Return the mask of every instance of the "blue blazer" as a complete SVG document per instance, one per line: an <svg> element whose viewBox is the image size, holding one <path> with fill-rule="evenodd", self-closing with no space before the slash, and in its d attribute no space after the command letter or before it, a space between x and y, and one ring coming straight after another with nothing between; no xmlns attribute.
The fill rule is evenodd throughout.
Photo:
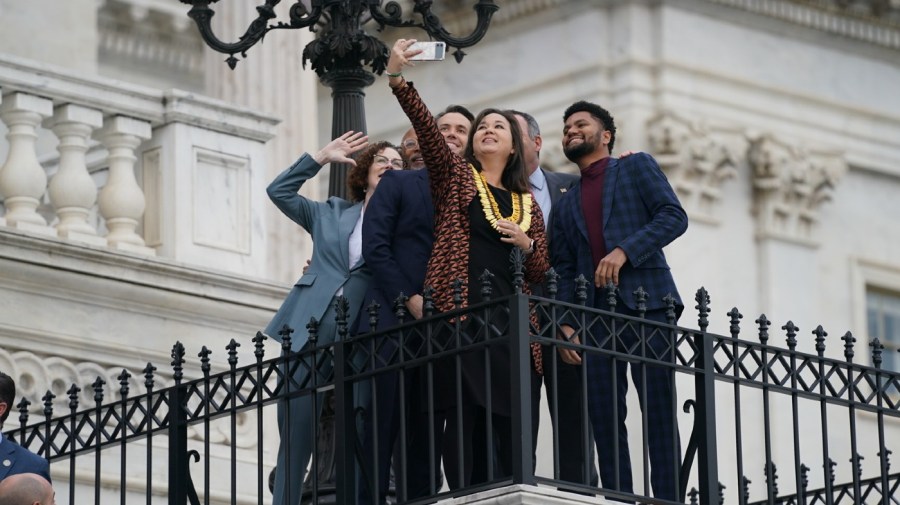
<svg viewBox="0 0 900 505"><path fill-rule="evenodd" d="M280 342L279 332L285 323L296 331L291 336L293 350L298 350L306 343L308 335L306 326L313 316L319 321L319 345L335 341L336 327L332 310L326 319L326 313L333 305L338 290L343 286L343 294L349 302L348 324L352 324L358 314L371 280L371 273L361 258L352 268L349 264L349 239L362 210L362 203L353 203L333 196L325 202L312 201L297 193L303 183L314 176L322 168L309 154L304 154L300 159L277 177L267 188L268 195L278 208L310 234L313 241L313 253L309 269L296 283L265 331L267 335Z"/></svg>
<svg viewBox="0 0 900 505"><path fill-rule="evenodd" d="M373 299L380 305L378 326L372 330L389 327L397 323L393 310L394 301L401 292L407 296L422 293L425 275L434 240L433 231L434 208L432 202L427 169L410 171L391 171L385 172L368 204L363 223L363 255L375 281L367 299ZM361 320L360 329L364 331L368 326L367 316Z"/></svg>
<svg viewBox="0 0 900 505"><path fill-rule="evenodd" d="M619 246L628 257L619 274L619 301L632 309L636 309L633 293L640 285L648 292L647 310L666 308L665 295L673 294L679 315L683 305L662 249L687 230L687 216L670 184L654 159L646 153L637 153L622 159L611 159L606 169L603 190L603 231L607 252ZM590 283L587 292L587 305L607 309L605 300L594 301L594 267L581 202L581 181L579 180L553 208L552 222L553 238L550 244L552 264L560 276L558 299L574 303L575 286L574 279L581 273Z"/></svg>
<svg viewBox="0 0 900 505"><path fill-rule="evenodd" d="M27 473L34 473L42 476L50 482L49 465L47 460L13 442L4 436L0 445L0 481L11 475Z"/></svg>

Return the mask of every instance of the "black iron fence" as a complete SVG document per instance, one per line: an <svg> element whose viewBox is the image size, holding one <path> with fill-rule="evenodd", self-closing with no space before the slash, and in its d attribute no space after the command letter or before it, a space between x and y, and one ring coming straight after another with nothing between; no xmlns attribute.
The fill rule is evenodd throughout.
<svg viewBox="0 0 900 505"><path fill-rule="evenodd" d="M588 282L579 278L577 304L555 301L555 282L550 274L546 299L518 293L462 308L462 289L457 285L457 309L436 315L426 295L425 318L412 321L397 303L400 325L383 331L349 336L345 301L338 301L338 344L321 344L315 320L309 325L309 344L299 352L291 352L291 331L284 329L280 356L266 355L266 335L256 334L247 352L236 340L226 346L228 369L213 372L207 347L198 352L199 377L185 378L186 350L179 342L172 348L172 387L157 388L157 368L150 363L137 377L124 369L117 384L105 384L101 378L89 386L94 401L86 406L78 384L68 390L68 412L59 412L58 401L50 392L43 399L43 420L31 423L29 401L19 403L20 427L7 435L50 460L60 502L77 503L270 503L269 474L279 440L274 421L277 403L307 397L317 411L316 393L329 392L334 424L315 428L315 450L303 497L290 497L291 502L354 504L379 497L385 470L375 463L381 441L370 428L391 411L400 411L390 502L423 503L509 484L531 484L643 503L891 504L900 501L898 473L890 473L890 446L900 440L900 374L881 369L882 344L869 342L871 365L857 363L853 335L843 335L842 358L826 356L827 333L820 327L813 331L815 354L798 351L799 331L791 321L782 326L786 348L775 346L770 337L771 322L763 314L755 320L753 340L742 338L741 315L736 308L728 312L730 335L709 333L710 299L704 288L696 292L697 329L677 326L675 302L670 297L664 322L644 318L646 295L637 291L634 316L618 312L623 294L608 287L606 310L584 307ZM610 446L598 443L598 456L614 463L598 489L590 485L587 467L581 480L560 480L559 435L547 427L534 439L532 417L534 367L531 342L579 352L583 360L596 365L580 367L583 412L597 399L596 384L608 381L618 391L619 367L629 364L632 381L640 385L628 394L632 405L648 405L648 380L669 378L678 392L653 411L628 416L628 436L616 433ZM410 456L410 421L415 410L427 419L424 459ZM673 460L659 459L654 434L674 426ZM425 468L429 476L426 496L413 497L405 483L411 472ZM478 481L463 477L474 463L467 451L481 443L485 475ZM471 414L465 410L477 388L483 436L471 438ZM675 477L675 497L653 498L663 486L653 479L664 470ZM392 374L397 380L396 400L387 404L375 382ZM498 464L501 440L511 440L508 465ZM621 482L627 466L634 466L634 494ZM560 340L560 324L571 325L578 340ZM457 474L456 481L442 484L438 465L443 453L446 476ZM599 433L586 416L579 423L585 435ZM560 359L560 352L543 353L544 369ZM608 410L615 428L624 412L611 405ZM613 458L629 442L632 448L630 459ZM438 442L443 425L456 445ZM333 481L325 482L323 470L333 467ZM143 381L143 391L132 391L135 379ZM376 318L375 306L360 317ZM490 299L489 282L480 287ZM471 380L474 368L484 380ZM416 383L419 394L405 390Z"/></svg>

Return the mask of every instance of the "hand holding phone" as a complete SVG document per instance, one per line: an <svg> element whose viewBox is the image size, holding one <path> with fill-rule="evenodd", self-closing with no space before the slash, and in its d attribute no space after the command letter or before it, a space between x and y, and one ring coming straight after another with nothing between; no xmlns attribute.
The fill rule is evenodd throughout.
<svg viewBox="0 0 900 505"><path fill-rule="evenodd" d="M412 61L439 61L445 59L446 45L444 41L423 41L421 42L417 42L410 46L407 50L421 50L422 52L408 59Z"/></svg>

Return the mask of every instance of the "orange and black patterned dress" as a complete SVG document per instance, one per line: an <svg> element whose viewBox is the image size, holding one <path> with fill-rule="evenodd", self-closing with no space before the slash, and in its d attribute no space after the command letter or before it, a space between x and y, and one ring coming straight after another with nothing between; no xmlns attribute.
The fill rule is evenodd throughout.
<svg viewBox="0 0 900 505"><path fill-rule="evenodd" d="M428 173L435 212L434 226L435 240L426 274L425 285L434 287L434 305L440 312L454 309L452 281L463 279L463 306L480 301L480 282L478 277L485 266L490 266L493 274L494 297L513 293L509 254L513 246L500 241L500 233L492 229L484 216L472 171L467 160L451 152L439 130L437 124L411 83L394 88L394 93L416 132ZM549 265L543 216L537 203L532 206L531 224L527 232L528 237L534 240L534 251L525 259L525 293L531 293L527 284L542 282ZM492 409L496 414L508 415L509 381L509 353L491 352L491 380L493 395ZM477 367L478 360L465 360L463 372L474 400L484 406L484 373L480 370L467 370L466 361ZM510 192L497 188L490 188L505 215L510 215L511 199ZM539 374L541 369L540 345L532 345L533 363ZM472 378L481 375L481 381Z"/></svg>

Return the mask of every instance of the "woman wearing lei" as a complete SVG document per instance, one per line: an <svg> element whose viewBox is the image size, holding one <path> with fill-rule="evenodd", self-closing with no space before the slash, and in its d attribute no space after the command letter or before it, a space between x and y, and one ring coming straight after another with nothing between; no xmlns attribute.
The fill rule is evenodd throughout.
<svg viewBox="0 0 900 505"><path fill-rule="evenodd" d="M416 41L400 39L393 46L387 68L389 84L416 132L428 172L435 211L435 241L426 274L425 285L434 288L434 303L437 311L453 310L453 281L463 279L463 306L481 302L482 273L491 271L492 298L514 293L511 253L515 246L525 252L525 291L529 292L527 283L541 283L549 267L545 229L541 211L531 195L523 159L521 137L517 120L510 112L487 108L476 116L463 157L453 154L445 142L433 118L412 84L405 81L401 71L419 51L408 49ZM472 467L464 469L470 476L469 485L487 481L487 468L496 452L495 480L512 474L510 398L510 358L507 339L500 339L490 348L490 403L483 351L467 353L462 356L463 418L465 443L470 443ZM444 374L434 374L448 384L437 396L450 395L455 398L456 375L453 367ZM540 345L532 344L533 375L541 373ZM485 333L466 320L467 338L483 340ZM487 451L487 419L490 414L493 427L493 451ZM508 328L508 316L502 315L490 321L500 328Z"/></svg>

